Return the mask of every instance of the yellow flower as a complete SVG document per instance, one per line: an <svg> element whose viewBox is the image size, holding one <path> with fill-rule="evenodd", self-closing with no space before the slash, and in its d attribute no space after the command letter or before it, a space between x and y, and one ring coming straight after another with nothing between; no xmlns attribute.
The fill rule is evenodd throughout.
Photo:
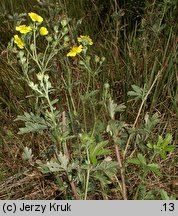
<svg viewBox="0 0 178 216"><path fill-rule="evenodd" d="M37 14L32 12L30 13L28 13L28 14L33 22L37 22L36 21L39 23L43 22L43 18Z"/></svg>
<svg viewBox="0 0 178 216"><path fill-rule="evenodd" d="M73 46L70 51L67 55L67 56L74 57L77 55L75 54L82 52L83 48L83 46L81 45L77 47Z"/></svg>
<svg viewBox="0 0 178 216"><path fill-rule="evenodd" d="M46 27L41 27L40 30L40 35L44 36L48 34L48 31Z"/></svg>
<svg viewBox="0 0 178 216"><path fill-rule="evenodd" d="M82 36L78 37L78 42L80 42L84 44L85 45L93 45L93 43L92 39L88 36L84 36L80 35Z"/></svg>
<svg viewBox="0 0 178 216"><path fill-rule="evenodd" d="M23 34L25 34L31 31L33 29L29 26L23 25L18 26L16 27L16 31L18 31Z"/></svg>
<svg viewBox="0 0 178 216"><path fill-rule="evenodd" d="M14 35L14 43L18 45L17 46L21 49L25 48L24 47L24 44L20 37L18 35Z"/></svg>

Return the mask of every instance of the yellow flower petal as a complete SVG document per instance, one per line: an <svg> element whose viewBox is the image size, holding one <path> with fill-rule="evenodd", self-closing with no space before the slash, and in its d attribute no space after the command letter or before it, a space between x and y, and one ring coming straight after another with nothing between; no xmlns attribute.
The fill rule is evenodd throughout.
<svg viewBox="0 0 178 216"><path fill-rule="evenodd" d="M93 43L92 39L88 36L84 36L80 35L82 36L78 37L78 42L80 42L84 44L85 45L93 45Z"/></svg>
<svg viewBox="0 0 178 216"><path fill-rule="evenodd" d="M30 13L28 13L28 14L33 22L37 22L36 21L39 23L43 22L43 18L37 14L32 12Z"/></svg>
<svg viewBox="0 0 178 216"><path fill-rule="evenodd" d="M20 37L18 35L14 35L14 43L18 45L17 46L21 49L25 48L24 47L24 44Z"/></svg>
<svg viewBox="0 0 178 216"><path fill-rule="evenodd" d="M23 34L25 34L31 31L33 29L29 26L23 25L18 26L16 27L16 31L18 31Z"/></svg>
<svg viewBox="0 0 178 216"><path fill-rule="evenodd" d="M68 56L73 57L77 56L75 55L81 52L82 52L83 48L83 46L81 45L77 47L75 47L75 46L71 48L70 52L66 55Z"/></svg>
<svg viewBox="0 0 178 216"><path fill-rule="evenodd" d="M40 35L44 36L48 34L48 31L46 27L41 27L40 30Z"/></svg>

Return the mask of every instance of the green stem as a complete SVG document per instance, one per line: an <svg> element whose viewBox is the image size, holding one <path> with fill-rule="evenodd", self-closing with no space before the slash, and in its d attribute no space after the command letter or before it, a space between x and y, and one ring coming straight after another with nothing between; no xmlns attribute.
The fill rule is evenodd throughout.
<svg viewBox="0 0 178 216"><path fill-rule="evenodd" d="M53 123L54 137L58 144L60 145L60 141L58 137L57 123L56 122L54 113L53 108L53 107L49 98L48 91L46 94L47 103L48 102L51 113L51 119ZM58 147L56 144L56 151L58 151Z"/></svg>
<svg viewBox="0 0 178 216"><path fill-rule="evenodd" d="M153 163L152 162L154 159L157 153L155 151L153 155L151 158L149 163Z"/></svg>
<svg viewBox="0 0 178 216"><path fill-rule="evenodd" d="M85 191L84 200L88 199L87 198L88 189L90 174L90 168L88 168L87 171L87 175L86 182ZM90 163L89 152L87 148L87 155L88 163L86 164L90 165Z"/></svg>
<svg viewBox="0 0 178 216"><path fill-rule="evenodd" d="M42 68L39 62L38 63L38 59L33 55L35 54L32 55L29 50L25 47L25 49L32 59L37 65L39 68L41 72L42 70Z"/></svg>
<svg viewBox="0 0 178 216"><path fill-rule="evenodd" d="M46 60L46 62L44 66L45 70L46 69L50 61L56 54L55 50L56 46L60 43L59 42L62 38L62 36L58 37L58 38L55 42L53 47L49 56ZM61 49L58 49L59 52L62 48L61 46Z"/></svg>
<svg viewBox="0 0 178 216"><path fill-rule="evenodd" d="M97 117L96 116L95 108L93 107L94 121L93 127L92 130L92 137L94 135L96 124Z"/></svg>
<svg viewBox="0 0 178 216"><path fill-rule="evenodd" d="M139 191L141 186L145 184L144 178L145 179L147 175L147 172L146 172L142 174L144 175L141 177L141 181L137 188L134 198L134 200L137 200Z"/></svg>
<svg viewBox="0 0 178 216"><path fill-rule="evenodd" d="M86 182L85 193L84 200L88 199L87 198L88 188L89 182L90 170L88 168L87 173L87 177Z"/></svg>
<svg viewBox="0 0 178 216"><path fill-rule="evenodd" d="M83 109L83 113L84 123L85 133L87 131L86 120L86 114L85 105L83 101L82 103Z"/></svg>
<svg viewBox="0 0 178 216"><path fill-rule="evenodd" d="M88 77L87 90L86 92L88 93L90 85L91 77L91 75L89 71L88 72Z"/></svg>
<svg viewBox="0 0 178 216"><path fill-rule="evenodd" d="M47 51L49 47L49 41L48 43L43 56L42 65L46 64L45 63Z"/></svg>

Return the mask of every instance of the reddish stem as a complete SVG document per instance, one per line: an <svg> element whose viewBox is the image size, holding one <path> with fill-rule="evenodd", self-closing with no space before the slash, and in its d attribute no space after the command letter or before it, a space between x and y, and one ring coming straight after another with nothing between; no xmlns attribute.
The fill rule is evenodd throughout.
<svg viewBox="0 0 178 216"><path fill-rule="evenodd" d="M122 193L124 200L127 200L127 194L126 189L125 178L123 173L122 164L120 153L118 146L118 145L115 144L115 148L116 156L117 156L118 166L120 170L122 185Z"/></svg>

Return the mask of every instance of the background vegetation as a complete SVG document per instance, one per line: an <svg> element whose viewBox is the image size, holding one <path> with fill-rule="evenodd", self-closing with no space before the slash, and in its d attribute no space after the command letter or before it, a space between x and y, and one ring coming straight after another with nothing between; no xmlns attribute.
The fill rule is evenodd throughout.
<svg viewBox="0 0 178 216"><path fill-rule="evenodd" d="M1 0L0 6L0 123L0 199L162 199L178 199L177 150L178 140L177 136L178 120L178 78L177 69L178 15L177 0L170 0L159 1L153 0L120 0L76 0L18 0ZM30 20L27 16L27 12L34 12L42 16L51 36L57 26L61 32L65 31L61 24L61 20L67 20L67 30L64 35L70 38L69 46L76 44L79 35L89 35L93 41L93 45L88 47L87 56L66 57L70 48L58 44L56 55L51 59L48 73L50 81L55 90L50 95L52 101L56 100L54 105L59 114L54 113L56 124L56 129L49 124L43 131L41 127L43 120L49 121L44 110L49 108L26 82L22 65L16 53L11 52L8 45L16 31L15 27L23 23L27 24ZM30 78L34 83L38 81L35 74L39 68L33 63L31 67ZM40 39L38 43L38 51L43 53L46 41ZM59 141L61 145L56 153L54 147ZM18 128L26 128L21 130L21 135ZM59 132L54 136L55 130ZM26 118L21 116L26 113ZM37 128L32 127L36 124Z"/></svg>

